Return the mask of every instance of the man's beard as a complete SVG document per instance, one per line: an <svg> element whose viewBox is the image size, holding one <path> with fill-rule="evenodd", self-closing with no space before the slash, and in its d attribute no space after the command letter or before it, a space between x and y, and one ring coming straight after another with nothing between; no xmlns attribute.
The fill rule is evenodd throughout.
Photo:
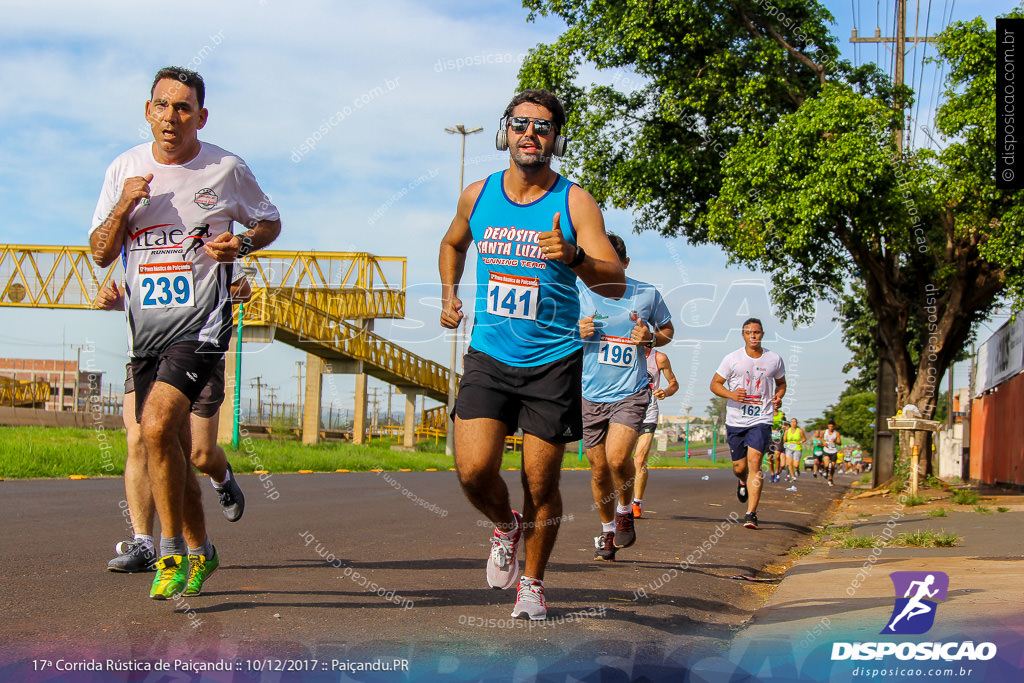
<svg viewBox="0 0 1024 683"><path fill-rule="evenodd" d="M544 156L543 154L529 155L517 153L512 155L512 158L518 167L528 170L536 170L545 167L550 160L550 156Z"/></svg>

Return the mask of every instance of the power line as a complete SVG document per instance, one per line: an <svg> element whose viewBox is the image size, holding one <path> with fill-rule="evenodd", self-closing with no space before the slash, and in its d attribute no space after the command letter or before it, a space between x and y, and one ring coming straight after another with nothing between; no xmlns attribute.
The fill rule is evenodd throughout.
<svg viewBox="0 0 1024 683"><path fill-rule="evenodd" d="M859 25L857 17L856 0L851 0L851 18L854 24L854 29L858 29ZM855 67L859 66L858 61L858 45L854 43L854 59Z"/></svg>
<svg viewBox="0 0 1024 683"><path fill-rule="evenodd" d="M921 109L921 101L923 99L923 85L925 69L925 63L927 59L928 42L925 42L922 50L921 59L921 72L917 90L918 96L915 103L916 108L915 121L919 120ZM929 35L930 31L930 18L932 6L932 0L928 0L928 6L926 14L926 25L924 35ZM916 135L918 126L914 126L912 129L911 146L916 146ZM929 121L929 124L933 120L934 114ZM915 27L915 34L917 33Z"/></svg>
<svg viewBox="0 0 1024 683"><path fill-rule="evenodd" d="M944 74L946 66L945 61L941 61L939 66L934 94L932 111L937 112L944 82ZM952 20L953 11L950 7L949 17L946 16L946 10L949 5L948 0L944 0L941 25L943 31L948 27ZM953 0L953 4L955 7L955 0Z"/></svg>

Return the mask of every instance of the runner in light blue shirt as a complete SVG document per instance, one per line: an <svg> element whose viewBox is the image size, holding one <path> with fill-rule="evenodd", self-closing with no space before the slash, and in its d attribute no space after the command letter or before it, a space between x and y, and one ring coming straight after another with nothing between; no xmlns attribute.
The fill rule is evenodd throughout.
<svg viewBox="0 0 1024 683"><path fill-rule="evenodd" d="M631 456L650 402L651 390L647 374L646 347L668 345L674 332L669 311L657 289L651 285L626 277L626 293L620 298L607 298L578 285L581 314L586 315L580 321L580 335L583 340L583 428L584 443L591 466L593 496L602 524L601 534L595 538L595 559L613 562L618 549L631 546L636 540L632 505L635 465ZM608 237L624 269L629 262L622 239L610 232Z"/></svg>

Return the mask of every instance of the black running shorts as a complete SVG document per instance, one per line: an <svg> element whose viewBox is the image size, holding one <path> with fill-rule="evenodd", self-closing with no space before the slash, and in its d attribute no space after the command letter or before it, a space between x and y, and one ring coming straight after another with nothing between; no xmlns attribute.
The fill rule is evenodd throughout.
<svg viewBox="0 0 1024 683"><path fill-rule="evenodd" d="M157 357L133 358L131 362L131 373L136 396L136 420L141 422L141 416L146 398L153 384L158 381L173 386L183 393L194 407L218 368L221 368L220 400L223 401L223 376L224 352L198 352L200 346L209 347L198 342L180 342L170 346ZM213 410L209 415L199 415L203 417L211 417L217 410ZM216 397L212 393L210 401Z"/></svg>
<svg viewBox="0 0 1024 683"><path fill-rule="evenodd" d="M524 367L507 365L471 347L464 360L464 370L454 411L461 420L487 418L500 420L506 424L509 436L520 429L550 443L569 443L582 438L582 349L563 358L540 366Z"/></svg>
<svg viewBox="0 0 1024 683"><path fill-rule="evenodd" d="M204 387L199 397L192 405L191 412L198 417L208 419L216 415L225 397L225 362L223 358ZM125 394L135 392L132 370L132 365L129 361L126 366Z"/></svg>

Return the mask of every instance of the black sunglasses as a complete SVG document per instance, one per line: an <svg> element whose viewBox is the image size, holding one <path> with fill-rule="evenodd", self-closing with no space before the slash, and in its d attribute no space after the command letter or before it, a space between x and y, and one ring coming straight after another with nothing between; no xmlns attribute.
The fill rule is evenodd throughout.
<svg viewBox="0 0 1024 683"><path fill-rule="evenodd" d="M553 124L550 120L542 119L532 119L528 117L520 116L509 118L508 123L509 127L516 133L525 133L532 121L534 127L534 131L539 135L544 136L551 132Z"/></svg>

